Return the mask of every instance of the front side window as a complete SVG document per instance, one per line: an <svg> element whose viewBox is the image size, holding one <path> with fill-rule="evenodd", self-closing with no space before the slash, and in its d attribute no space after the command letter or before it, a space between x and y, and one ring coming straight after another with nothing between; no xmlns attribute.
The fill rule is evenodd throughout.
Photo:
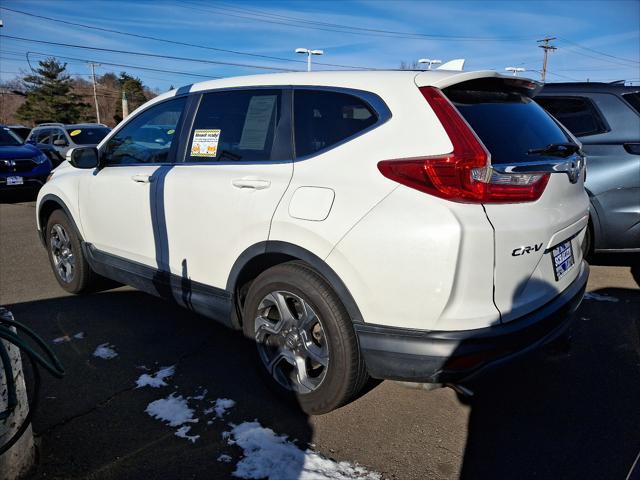
<svg viewBox="0 0 640 480"><path fill-rule="evenodd" d="M186 102L185 96L158 104L149 108L130 121L107 142L103 154L107 165L118 165L160 163L170 162L169 156L170 150L175 137L176 130Z"/></svg>
<svg viewBox="0 0 640 480"><path fill-rule="evenodd" d="M272 157L277 139L277 132L281 117L281 106L282 96L280 90L260 90L211 92L203 95L195 118L185 159L190 162L202 162L221 161L225 162L278 160Z"/></svg>
<svg viewBox="0 0 640 480"><path fill-rule="evenodd" d="M366 129L377 122L377 115L364 101L352 95L344 93L328 91L296 90L294 94L294 124L296 157L302 157L330 147Z"/></svg>
<svg viewBox="0 0 640 480"><path fill-rule="evenodd" d="M604 121L592 102L588 98L580 97L556 97L548 96L546 97L536 97L535 100L569 130L575 137L580 137L604 133L608 131Z"/></svg>
<svg viewBox="0 0 640 480"><path fill-rule="evenodd" d="M51 141L53 145L58 146L67 146L68 142L63 130L59 129L54 129L53 131L52 129Z"/></svg>
<svg viewBox="0 0 640 480"><path fill-rule="evenodd" d="M49 144L51 139L52 129L40 129L42 130L37 130L33 137L34 142L38 144Z"/></svg>

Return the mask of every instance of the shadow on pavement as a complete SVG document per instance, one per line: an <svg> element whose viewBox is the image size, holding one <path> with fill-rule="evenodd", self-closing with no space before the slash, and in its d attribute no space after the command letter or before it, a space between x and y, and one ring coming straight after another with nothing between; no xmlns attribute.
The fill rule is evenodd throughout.
<svg viewBox="0 0 640 480"><path fill-rule="evenodd" d="M311 441L312 430L305 414L273 395L260 379L256 367L255 346L240 334L169 303L137 291L121 289L87 296L64 297L9 305L15 316L32 327L49 342L66 334L72 341L53 345L68 373L61 382L44 376L43 398L34 423L34 430L41 440L40 462L32 478L47 474L47 478L159 478L229 478L243 454L239 447L228 445L222 434L231 429L229 422L237 424L255 420L279 434L286 434L305 450ZM172 393L188 398L189 407L194 409L198 423L191 424L190 435L201 435L194 444L175 435L176 430L144 413L148 404ZM175 364L176 372L165 387L135 389L135 383L139 376ZM216 398L234 399L237 403L222 420L204 412ZM94 348L104 343L111 344L119 356L110 360L93 357ZM216 461L220 454L229 454L234 459L230 464ZM72 337L81 331L85 336L81 340ZM290 469L302 468L293 461Z"/></svg>
<svg viewBox="0 0 640 480"><path fill-rule="evenodd" d="M468 435L461 475L463 479L488 478L496 479L509 478L532 479L536 478L589 479L625 478L640 449L640 381L640 291L627 289L600 289L596 293L619 299L615 302L585 300L577 312L571 331L573 343L569 353L559 353L548 346L531 355L485 375L481 380L469 385L476 394L470 402L471 410L468 427Z"/></svg>
<svg viewBox="0 0 640 480"><path fill-rule="evenodd" d="M629 266L637 268L640 268L640 253L599 253L591 256L588 262L592 265L605 266Z"/></svg>
<svg viewBox="0 0 640 480"><path fill-rule="evenodd" d="M17 189L13 190L6 189L0 190L0 203L12 204L13 203L31 202L36 200L39 189L27 187L18 187Z"/></svg>

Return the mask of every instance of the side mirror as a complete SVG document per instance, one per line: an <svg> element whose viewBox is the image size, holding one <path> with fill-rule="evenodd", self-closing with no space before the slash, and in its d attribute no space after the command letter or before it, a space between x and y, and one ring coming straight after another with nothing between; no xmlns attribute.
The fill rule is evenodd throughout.
<svg viewBox="0 0 640 480"><path fill-rule="evenodd" d="M91 169L99 167L99 153L96 147L80 147L76 148L73 148L67 152L67 160L73 167L83 169Z"/></svg>
<svg viewBox="0 0 640 480"><path fill-rule="evenodd" d="M68 144L65 140L61 139L56 139L58 140L54 140L53 145L58 146L59 146L63 147L68 145Z"/></svg>

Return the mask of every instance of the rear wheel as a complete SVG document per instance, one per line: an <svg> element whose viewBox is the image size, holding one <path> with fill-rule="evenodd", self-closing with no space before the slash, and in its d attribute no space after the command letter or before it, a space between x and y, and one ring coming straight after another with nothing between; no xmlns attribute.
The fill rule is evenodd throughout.
<svg viewBox="0 0 640 480"><path fill-rule="evenodd" d="M94 279L94 275L89 266L83 254L79 237L67 215L61 210L55 210L48 219L46 227L46 241L50 262L57 281L64 290L71 293L81 293L89 289Z"/></svg>
<svg viewBox="0 0 640 480"><path fill-rule="evenodd" d="M365 366L360 354L356 337L349 316L336 295L324 279L313 270L300 262L289 262L271 268L260 275L251 285L245 302L243 327L245 335L255 341L260 371L271 387L286 397L296 398L303 410L310 414L320 414L329 412L343 405L356 396L368 380Z"/></svg>

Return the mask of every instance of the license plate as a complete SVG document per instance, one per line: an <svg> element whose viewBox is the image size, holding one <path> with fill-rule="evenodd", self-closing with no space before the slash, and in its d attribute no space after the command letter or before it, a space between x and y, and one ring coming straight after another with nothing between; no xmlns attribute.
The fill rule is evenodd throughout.
<svg viewBox="0 0 640 480"><path fill-rule="evenodd" d="M571 242L570 240L558 245L552 249L552 260L554 269L554 273L556 281L560 280L574 265L574 259Z"/></svg>
<svg viewBox="0 0 640 480"><path fill-rule="evenodd" d="M24 182L23 177L19 176L8 176L6 180L7 185L23 185Z"/></svg>

